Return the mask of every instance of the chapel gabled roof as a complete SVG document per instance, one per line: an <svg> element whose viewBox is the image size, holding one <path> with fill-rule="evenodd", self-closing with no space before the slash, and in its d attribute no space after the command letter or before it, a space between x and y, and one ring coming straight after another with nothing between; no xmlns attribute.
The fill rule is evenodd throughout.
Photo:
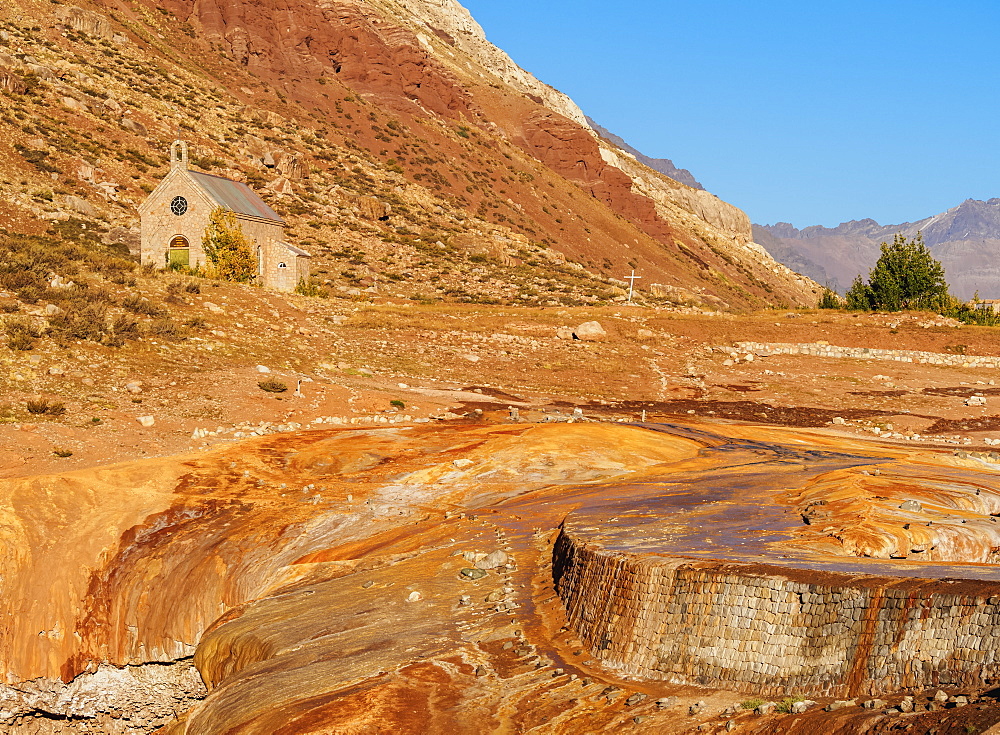
<svg viewBox="0 0 1000 735"><path fill-rule="evenodd" d="M235 213L261 218L283 224L286 222L276 213L256 194L246 184L217 176L187 169L186 172L205 192L215 203Z"/></svg>
<svg viewBox="0 0 1000 735"><path fill-rule="evenodd" d="M289 243L284 241L283 240L280 244L286 247L291 253L295 255L300 256L311 258L312 256L308 252Z"/></svg>

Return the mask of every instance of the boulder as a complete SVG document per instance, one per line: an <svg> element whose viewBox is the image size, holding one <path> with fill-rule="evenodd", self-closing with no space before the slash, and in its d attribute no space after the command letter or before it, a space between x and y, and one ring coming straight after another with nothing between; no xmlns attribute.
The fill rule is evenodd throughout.
<svg viewBox="0 0 1000 735"><path fill-rule="evenodd" d="M148 133L147 127L141 123L124 116L120 123L120 127L124 130L132 133L136 135L145 137Z"/></svg>
<svg viewBox="0 0 1000 735"><path fill-rule="evenodd" d="M64 196L64 203L67 208L88 217L96 217L98 213L95 207L86 200L76 196L70 195Z"/></svg>
<svg viewBox="0 0 1000 735"><path fill-rule="evenodd" d="M587 341L603 341L608 337L607 333L599 322L595 321L590 321L579 325L574 331L574 335L577 339Z"/></svg>

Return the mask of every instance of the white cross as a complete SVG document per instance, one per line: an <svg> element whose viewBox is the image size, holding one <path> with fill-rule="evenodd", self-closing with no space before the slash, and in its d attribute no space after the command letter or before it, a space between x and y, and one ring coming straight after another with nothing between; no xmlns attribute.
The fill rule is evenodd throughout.
<svg viewBox="0 0 1000 735"><path fill-rule="evenodd" d="M635 272L633 268L630 276L625 279L630 281L630 285L628 297L628 303L632 302L633 291L634 287L634 281L642 278L635 275Z"/></svg>

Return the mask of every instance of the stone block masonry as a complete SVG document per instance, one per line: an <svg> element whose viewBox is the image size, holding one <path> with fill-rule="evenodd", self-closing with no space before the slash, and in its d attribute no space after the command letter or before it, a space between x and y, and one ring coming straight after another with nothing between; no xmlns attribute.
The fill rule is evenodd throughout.
<svg viewBox="0 0 1000 735"><path fill-rule="evenodd" d="M688 560L610 550L577 532L568 519L554 547L553 570L557 590L566 607L570 624L598 660L625 675L674 683L726 688L764 696L792 695L849 697L932 687L983 687L1000 677L1000 584L987 581L873 577L767 566Z"/></svg>
<svg viewBox="0 0 1000 735"><path fill-rule="evenodd" d="M957 355L923 351L844 347L817 343L773 343L739 342L735 348L737 352L750 353L763 357L778 355L804 355L817 357L880 360L922 364L942 365L969 368L1000 368L1000 357L993 356ZM719 348L724 352L733 351L727 348Z"/></svg>

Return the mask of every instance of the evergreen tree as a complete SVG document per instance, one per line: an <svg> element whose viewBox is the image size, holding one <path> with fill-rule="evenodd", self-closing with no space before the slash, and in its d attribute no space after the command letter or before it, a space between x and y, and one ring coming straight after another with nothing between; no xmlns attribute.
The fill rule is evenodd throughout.
<svg viewBox="0 0 1000 735"><path fill-rule="evenodd" d="M251 283L256 279L258 270L257 258L253 250L251 242L242 231L234 213L221 207L217 207L212 212L202 240L203 247L211 266L212 275L221 279L241 283Z"/></svg>
<svg viewBox="0 0 1000 735"><path fill-rule="evenodd" d="M882 242L880 258L870 272L867 283L858 275L847 294L848 309L898 311L905 309L925 309L938 310L950 307L953 299L949 296L943 266L933 257L923 241L922 235L918 233L915 238L909 239L900 234L895 235L892 245Z"/></svg>

